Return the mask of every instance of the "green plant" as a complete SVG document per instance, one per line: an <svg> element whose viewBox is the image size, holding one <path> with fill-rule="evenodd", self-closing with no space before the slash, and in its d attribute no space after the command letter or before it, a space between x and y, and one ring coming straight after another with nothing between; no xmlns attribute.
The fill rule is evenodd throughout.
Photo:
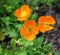
<svg viewBox="0 0 60 55"><path fill-rule="evenodd" d="M48 7L52 7L53 3L57 2L57 0L38 0L45 5L50 6Z"/></svg>
<svg viewBox="0 0 60 55"><path fill-rule="evenodd" d="M20 43L21 46L16 48L16 44L15 40L17 39L13 38L10 43L10 44L12 48L10 50L2 48L1 44L0 46L0 55L14 55L12 54L17 55L37 55L35 54L40 55L47 55L47 53L51 53L49 52L53 53L53 49L51 47L51 43L47 44L42 44L42 43L44 39L42 36L40 37L35 40L30 42L30 41L23 40L22 38L19 39ZM49 50L48 51L48 49L49 49Z"/></svg>

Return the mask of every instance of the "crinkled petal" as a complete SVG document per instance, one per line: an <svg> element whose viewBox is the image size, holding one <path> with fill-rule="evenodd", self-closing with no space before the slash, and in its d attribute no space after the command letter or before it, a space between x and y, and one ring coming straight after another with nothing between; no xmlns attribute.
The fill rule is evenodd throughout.
<svg viewBox="0 0 60 55"><path fill-rule="evenodd" d="M51 16L47 16L47 22L50 24L55 24L56 23L55 19Z"/></svg>
<svg viewBox="0 0 60 55"><path fill-rule="evenodd" d="M16 10L15 10L14 14L16 17L20 17L20 10L18 9Z"/></svg>
<svg viewBox="0 0 60 55"><path fill-rule="evenodd" d="M47 32L49 30L51 30L55 28L52 26L47 26L46 28Z"/></svg>
<svg viewBox="0 0 60 55"><path fill-rule="evenodd" d="M43 24L39 24L38 26L38 30L39 28L40 32L45 33L47 31L54 29L54 27L47 25L49 26L44 26Z"/></svg>
<svg viewBox="0 0 60 55"><path fill-rule="evenodd" d="M33 31L36 36L39 32L39 31L37 26L33 26L32 29L32 33Z"/></svg>
<svg viewBox="0 0 60 55"><path fill-rule="evenodd" d="M55 24L56 23L53 17L51 16L41 16L40 18L39 16L38 23L46 23L47 22L49 24Z"/></svg>
<svg viewBox="0 0 60 55"><path fill-rule="evenodd" d="M21 35L25 35L25 34L27 30L27 28L23 27L24 28L20 28L20 33Z"/></svg>
<svg viewBox="0 0 60 55"><path fill-rule="evenodd" d="M24 17L20 17L16 19L19 21L24 21L28 19Z"/></svg>
<svg viewBox="0 0 60 55"><path fill-rule="evenodd" d="M28 5L22 5L20 8L21 12L22 10L25 11L23 10L28 11L30 10L30 9Z"/></svg>
<svg viewBox="0 0 60 55"><path fill-rule="evenodd" d="M40 18L39 16L38 23L40 24L41 23L45 23L47 20L46 16L41 16Z"/></svg>
<svg viewBox="0 0 60 55"><path fill-rule="evenodd" d="M29 40L27 41L32 41L35 37L35 36L33 32L28 32L24 35L24 39Z"/></svg>
<svg viewBox="0 0 60 55"><path fill-rule="evenodd" d="M29 27L36 26L36 24L34 20L29 20L24 23L24 27L28 27L31 26Z"/></svg>

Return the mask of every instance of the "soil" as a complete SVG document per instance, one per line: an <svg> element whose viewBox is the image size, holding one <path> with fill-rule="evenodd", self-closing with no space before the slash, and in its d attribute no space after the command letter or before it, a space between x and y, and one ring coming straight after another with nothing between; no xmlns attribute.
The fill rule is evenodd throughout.
<svg viewBox="0 0 60 55"><path fill-rule="evenodd" d="M35 12L40 16L45 15L50 15L54 17L56 21L56 24L54 26L54 30L50 31L45 33L44 36L46 41L49 42L53 43L52 48L60 52L60 7L59 7L56 5L52 7L50 7L50 8L43 5L44 6L40 6L40 9Z"/></svg>

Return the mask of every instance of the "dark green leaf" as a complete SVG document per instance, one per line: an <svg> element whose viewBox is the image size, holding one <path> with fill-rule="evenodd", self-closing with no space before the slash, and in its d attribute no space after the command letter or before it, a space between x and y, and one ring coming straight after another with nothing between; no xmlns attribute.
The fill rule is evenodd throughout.
<svg viewBox="0 0 60 55"><path fill-rule="evenodd" d="M42 35L41 37L37 38L37 45L41 46L44 39Z"/></svg>

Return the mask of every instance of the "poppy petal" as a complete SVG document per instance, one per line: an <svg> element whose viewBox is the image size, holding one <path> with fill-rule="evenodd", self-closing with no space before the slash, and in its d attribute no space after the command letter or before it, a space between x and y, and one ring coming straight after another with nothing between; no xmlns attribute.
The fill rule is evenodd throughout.
<svg viewBox="0 0 60 55"><path fill-rule="evenodd" d="M41 16L40 18L39 16L38 23L40 24L41 23L45 23L47 20L46 16Z"/></svg>
<svg viewBox="0 0 60 55"><path fill-rule="evenodd" d="M51 16L47 16L47 22L50 24L55 24L56 23L53 17Z"/></svg>
<svg viewBox="0 0 60 55"><path fill-rule="evenodd" d="M24 35L24 39L29 40L27 41L32 41L35 37L35 36L33 32L28 32Z"/></svg>
<svg viewBox="0 0 60 55"><path fill-rule="evenodd" d="M51 30L55 28L52 26L47 26L46 28L47 32L49 30Z"/></svg>
<svg viewBox="0 0 60 55"><path fill-rule="evenodd" d="M32 26L32 30L36 36L39 32L38 27L34 26L33 28Z"/></svg>
<svg viewBox="0 0 60 55"><path fill-rule="evenodd" d="M46 29L43 24L39 24L38 27L38 29L41 30L39 31L43 33L46 32Z"/></svg>
<svg viewBox="0 0 60 55"><path fill-rule="evenodd" d="M34 20L29 20L24 23L24 27L28 27L31 26L29 27L36 26L36 24Z"/></svg>
<svg viewBox="0 0 60 55"><path fill-rule="evenodd" d="M23 28L25 27L21 28L20 29L20 33L21 35L25 35L25 34L27 30L27 28Z"/></svg>
<svg viewBox="0 0 60 55"><path fill-rule="evenodd" d="M54 29L54 27L47 25L48 26L44 26L44 24L40 24L39 23L38 28L40 31L41 32L43 33L50 30Z"/></svg>
<svg viewBox="0 0 60 55"><path fill-rule="evenodd" d="M18 9L14 11L16 12L13 14L17 17L21 16L20 15L20 10Z"/></svg>

